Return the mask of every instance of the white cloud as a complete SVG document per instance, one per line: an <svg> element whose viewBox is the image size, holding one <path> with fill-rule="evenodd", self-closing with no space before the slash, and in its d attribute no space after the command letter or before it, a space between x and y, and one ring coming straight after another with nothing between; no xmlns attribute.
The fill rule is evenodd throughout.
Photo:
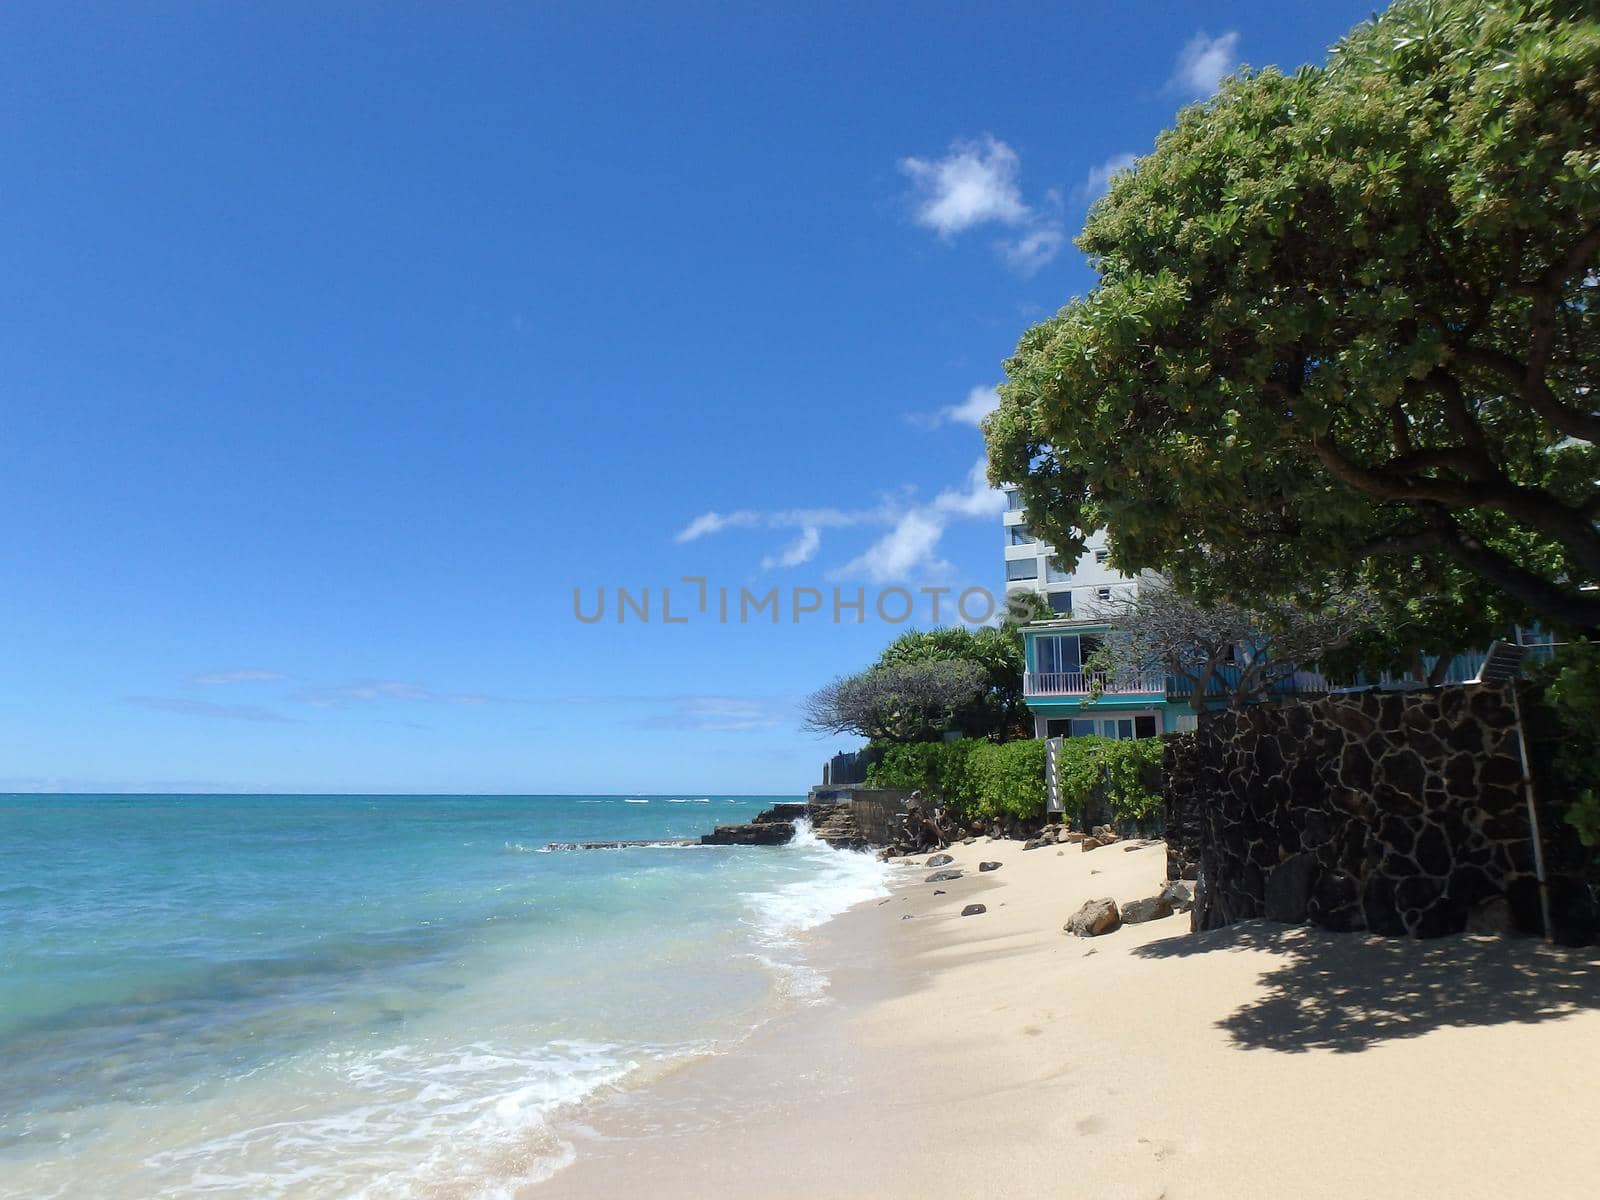
<svg viewBox="0 0 1600 1200"><path fill-rule="evenodd" d="M1020 273L1029 277L1055 258L1067 240L1058 223L1040 214L1024 200L1019 185L1020 159L1013 147L987 134L980 139L954 142L945 157L931 160L913 157L902 158L899 169L912 180L915 222L947 239L979 225L994 224L1021 229L1020 236L999 240L996 247L1003 261Z"/></svg>
<svg viewBox="0 0 1600 1200"><path fill-rule="evenodd" d="M1168 90L1199 98L1206 98L1215 92L1222 78L1239 65L1237 46L1239 34L1232 30L1213 39L1201 30L1181 49L1172 75L1167 84Z"/></svg>
<svg viewBox="0 0 1600 1200"><path fill-rule="evenodd" d="M936 555L937 547L951 520L994 518L1004 511L1006 502L1003 492L988 486L985 459L978 459L961 487L941 491L930 504L911 507L901 514L889 531L860 555L829 574L833 578L865 578L876 583L903 581L918 575L931 578L949 574L950 564Z"/></svg>
<svg viewBox="0 0 1600 1200"><path fill-rule="evenodd" d="M931 413L910 414L908 418L914 425L926 429L934 429L947 422L979 426L982 420L999 405L999 399L996 387L981 385L970 389L965 399L960 403L948 406Z"/></svg>
<svg viewBox="0 0 1600 1200"><path fill-rule="evenodd" d="M933 555L948 523L941 513L918 507L905 512L887 534L874 543L863 553L829 574L835 578L853 578L863 576L873 582L882 583L906 579L919 570L941 574L948 570L948 564Z"/></svg>
<svg viewBox="0 0 1600 1200"><path fill-rule="evenodd" d="M739 733L776 727L793 720L792 706L777 700L759 697L681 696L661 700L668 710L646 718L639 723L640 727L648 729Z"/></svg>
<svg viewBox="0 0 1600 1200"><path fill-rule="evenodd" d="M863 553L827 573L830 579L865 577L877 583L947 575L952 568L936 554L938 543L952 520L993 519L1005 510L1004 493L987 485L986 460L980 456L959 486L942 490L929 501L919 502L909 489L871 509L796 509L771 511L741 510L753 518L749 522L766 528L797 528L799 537L779 551L762 558L763 569L798 566L815 558L822 543L821 528L880 524L888 529ZM993 389L978 388L969 394L967 401L946 411L960 411L962 420L976 420L995 403ZM728 527L725 522L702 532L709 533Z"/></svg>
<svg viewBox="0 0 1600 1200"><path fill-rule="evenodd" d="M1032 212L1022 199L1017 182L1021 164L1015 151L1005 143L987 135L980 139L954 143L946 157L932 161L908 156L901 160L900 168L912 181L916 199L916 222L948 238L976 225L992 222L1016 226L1031 220Z"/></svg>
<svg viewBox="0 0 1600 1200"><path fill-rule="evenodd" d="M226 704L189 699L139 695L126 697L124 702L148 709L181 715L228 719L264 723L299 723L297 719L258 706Z"/></svg>
<svg viewBox="0 0 1600 1200"><path fill-rule="evenodd" d="M710 511L697 516L674 537L677 543L686 543L707 535L717 533L728 528L754 526L760 522L760 514L746 510L726 514Z"/></svg>
<svg viewBox="0 0 1600 1200"><path fill-rule="evenodd" d="M940 493L935 499L933 508L938 512L968 518L996 517L1005 511L1006 501L1003 491L991 487L987 480L987 460L981 457L969 472L962 490L948 489Z"/></svg>
<svg viewBox="0 0 1600 1200"><path fill-rule="evenodd" d="M294 695L292 699L320 708L337 708L359 703L382 701L434 702L462 705L477 706L501 702L501 698L480 693L453 693L439 692L420 684L391 680L367 680L339 686L305 689Z"/></svg>
<svg viewBox="0 0 1600 1200"><path fill-rule="evenodd" d="M284 680L286 676L279 672L257 669L235 669L208 673L194 676L190 682L199 685L216 685L249 682L267 682Z"/></svg>
<svg viewBox="0 0 1600 1200"><path fill-rule="evenodd" d="M1077 192L1080 201L1087 204L1092 203L1106 193L1113 176L1134 166L1137 157L1131 153L1120 153L1091 168Z"/></svg>
<svg viewBox="0 0 1600 1200"><path fill-rule="evenodd" d="M999 243L1002 258L1016 271L1026 277L1031 277L1056 257L1066 243L1066 236L1061 229L1052 225L1045 225L1031 230L1017 238Z"/></svg>
<svg viewBox="0 0 1600 1200"><path fill-rule="evenodd" d="M815 555L821 544L820 530L814 525L803 528L798 538L776 554L764 557L761 564L763 569L789 568L801 565L811 560Z"/></svg>

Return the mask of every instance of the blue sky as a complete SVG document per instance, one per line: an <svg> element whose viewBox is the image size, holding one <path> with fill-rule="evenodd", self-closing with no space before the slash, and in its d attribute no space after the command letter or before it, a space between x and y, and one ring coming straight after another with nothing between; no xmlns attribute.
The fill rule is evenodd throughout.
<svg viewBox="0 0 1600 1200"><path fill-rule="evenodd" d="M2 312L0 324L0 790L798 792L840 742L799 732L796 702L827 677L861 667L902 627L875 619L871 598L884 586L1002 587L998 503L972 476L983 450L974 422L1021 331L1092 282L1070 239L1103 181L1232 66L1313 62L1371 4L1239 4L746 6L10 4L0 11ZM782 621L737 622L738 588L784 593ZM694 608L685 576L705 577L712 603L685 623L661 623L660 588L674 585L674 612ZM652 590L652 621L616 621L616 588ZM832 589L869 595L866 622L831 621ZM817 588L824 612L792 620L793 588ZM575 620L574 588L590 611L607 588L606 619ZM715 619L718 587L734 594L734 620Z"/></svg>

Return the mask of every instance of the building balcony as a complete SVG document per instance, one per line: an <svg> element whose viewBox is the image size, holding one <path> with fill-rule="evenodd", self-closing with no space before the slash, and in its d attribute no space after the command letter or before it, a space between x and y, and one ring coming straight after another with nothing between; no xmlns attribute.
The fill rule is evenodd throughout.
<svg viewBox="0 0 1600 1200"><path fill-rule="evenodd" d="M1167 689L1167 678L1161 670L1121 672L1029 672L1024 675L1024 697L1085 696L1094 695L1164 697Z"/></svg>

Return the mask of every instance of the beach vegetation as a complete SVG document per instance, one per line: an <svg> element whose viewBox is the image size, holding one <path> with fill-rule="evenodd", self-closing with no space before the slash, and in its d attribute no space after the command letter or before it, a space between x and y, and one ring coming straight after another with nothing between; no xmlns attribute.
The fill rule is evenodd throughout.
<svg viewBox="0 0 1600 1200"><path fill-rule="evenodd" d="M921 742L939 738L956 723L957 715L980 703L984 690L983 671L974 662L946 661L900 662L877 666L856 674L835 679L807 697L803 705L803 729L830 734L852 734L887 743Z"/></svg>
<svg viewBox="0 0 1600 1200"><path fill-rule="evenodd" d="M889 644L869 669L838 678L811 694L803 704L803 729L830 734L848 733L891 744L938 741L949 733L999 742L1032 736L1032 723L1022 694L1023 656L1020 633L1013 625L995 627L944 627L906 632Z"/></svg>
<svg viewBox="0 0 1600 1200"><path fill-rule="evenodd" d="M1586 847L1600 848L1600 642L1582 641L1564 648L1560 656L1539 674L1545 683L1543 698L1555 715L1562 733L1554 762L1555 772L1568 797L1564 813Z"/></svg>
<svg viewBox="0 0 1600 1200"><path fill-rule="evenodd" d="M939 799L949 814L962 824L991 820L1041 820L1046 812L1045 740L1031 739L999 744L975 740L888 746L867 776L870 786L914 790ZM1100 737L1063 738L1056 763L1064 810L1068 818L1094 813L1119 822L1145 822L1158 813L1161 803L1160 771L1162 748L1160 739L1112 739Z"/></svg>
<svg viewBox="0 0 1600 1200"><path fill-rule="evenodd" d="M1092 208L1078 242L1099 275L1095 287L1025 333L1007 365L1000 406L985 422L993 482L1018 486L1033 529L1068 559L1082 552L1087 533L1105 527L1112 566L1129 573L1155 569L1188 594L1249 604L1301 594L1307 583L1378 590L1398 617L1424 592L1443 592L1459 614L1478 602L1497 619L1535 617L1567 631L1600 629L1600 269L1600 12L1582 0L1400 0L1347 34L1321 67L1237 71L1208 101L1191 106ZM1418 634L1392 639L1401 654L1449 650L1448 605L1416 613Z"/></svg>

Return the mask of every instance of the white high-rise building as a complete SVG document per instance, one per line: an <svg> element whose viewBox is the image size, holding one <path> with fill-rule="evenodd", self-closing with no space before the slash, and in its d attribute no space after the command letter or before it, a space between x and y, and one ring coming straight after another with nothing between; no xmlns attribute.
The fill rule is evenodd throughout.
<svg viewBox="0 0 1600 1200"><path fill-rule="evenodd" d="M1083 554L1073 563L1061 563L1055 556L1054 548L1038 539L1029 527L1018 490L1006 489L1008 507L1002 518L1005 535L1004 557L1007 595L1023 589L1043 595L1052 611L1062 617L1093 618L1113 615L1119 603L1137 593L1138 579L1119 573L1108 565L1105 531L1096 531L1087 540Z"/></svg>

